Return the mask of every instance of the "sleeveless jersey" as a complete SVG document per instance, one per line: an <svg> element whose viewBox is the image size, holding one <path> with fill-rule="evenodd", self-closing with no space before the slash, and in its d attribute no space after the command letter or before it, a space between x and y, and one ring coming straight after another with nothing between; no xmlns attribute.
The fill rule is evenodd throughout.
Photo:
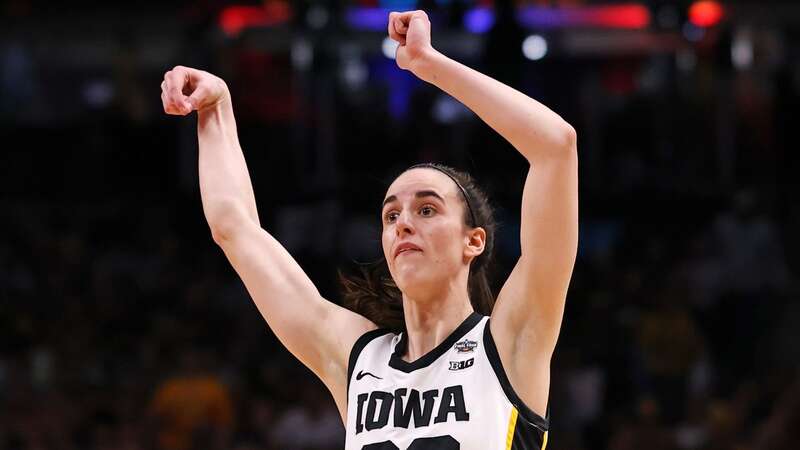
<svg viewBox="0 0 800 450"><path fill-rule="evenodd" d="M501 363L489 327L489 318L473 313L447 338L429 353L410 363L401 358L407 348L407 335L381 330L370 331L359 338L350 353L348 372L347 414L345 450L545 450L550 421L536 414L524 404L511 387Z"/></svg>

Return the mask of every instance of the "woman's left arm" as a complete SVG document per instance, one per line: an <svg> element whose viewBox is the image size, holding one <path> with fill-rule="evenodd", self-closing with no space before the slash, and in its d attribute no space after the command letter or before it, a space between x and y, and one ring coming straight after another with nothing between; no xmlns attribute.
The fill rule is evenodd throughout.
<svg viewBox="0 0 800 450"><path fill-rule="evenodd" d="M578 236L578 166L575 130L558 115L537 101L510 87L442 55L430 46L430 23L424 11L391 13L389 23L389 35L400 43L397 53L397 65L440 88L463 103L514 146L527 160L530 165L522 197L521 232L521 257L501 291L492 314L491 331L512 384L530 407L540 413L545 411L549 384L549 364L559 334L567 291L576 257Z"/></svg>

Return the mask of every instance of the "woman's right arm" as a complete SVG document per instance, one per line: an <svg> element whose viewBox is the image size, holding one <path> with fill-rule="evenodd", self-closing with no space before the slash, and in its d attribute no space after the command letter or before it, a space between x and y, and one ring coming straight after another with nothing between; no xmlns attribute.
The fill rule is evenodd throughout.
<svg viewBox="0 0 800 450"><path fill-rule="evenodd" d="M347 367L350 350L359 336L376 327L371 321L324 299L294 259L273 237L260 227L254 195L245 160L239 144L229 91L222 79L203 71L179 66L166 73L161 92L165 113L184 116L194 110L198 111L199 172L203 210L214 240L219 245L242 280L262 315L281 342L299 359L328 385L340 407L346 403Z"/></svg>

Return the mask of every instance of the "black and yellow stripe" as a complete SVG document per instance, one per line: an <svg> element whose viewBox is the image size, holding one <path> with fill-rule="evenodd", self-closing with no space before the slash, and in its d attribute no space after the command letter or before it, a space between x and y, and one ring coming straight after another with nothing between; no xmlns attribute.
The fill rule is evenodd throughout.
<svg viewBox="0 0 800 450"><path fill-rule="evenodd" d="M548 434L548 431L544 431L523 419L520 420L519 414L517 408L512 408L509 421L506 438L506 450L546 450Z"/></svg>
<svg viewBox="0 0 800 450"><path fill-rule="evenodd" d="M529 408L519 397L511 385L503 367L493 338L490 329L490 324L488 320L485 326L483 339L487 357L504 393L511 404L512 408L508 423L506 439L506 450L545 450L547 443L549 428L549 405L545 417L541 417Z"/></svg>
<svg viewBox="0 0 800 450"><path fill-rule="evenodd" d="M506 442L506 450L511 450L513 443L514 431L515 431L518 414L517 408L513 408L510 415L508 428Z"/></svg>

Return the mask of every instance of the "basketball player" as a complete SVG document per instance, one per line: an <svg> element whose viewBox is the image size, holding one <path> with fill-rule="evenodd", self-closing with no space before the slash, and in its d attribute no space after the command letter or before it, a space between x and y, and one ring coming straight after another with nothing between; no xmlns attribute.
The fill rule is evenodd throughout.
<svg viewBox="0 0 800 450"><path fill-rule="evenodd" d="M203 209L214 239L243 280L258 309L282 343L324 382L334 399L346 427L346 450L458 450L545 449L547 440L550 363L559 332L577 247L577 155L575 130L554 112L518 91L445 57L430 45L430 23L424 11L390 13L388 35L399 43L395 59L400 67L437 86L469 107L521 153L530 165L522 196L521 225L521 256L494 303L485 281L485 269L493 244L494 225L486 198L466 175L440 165L420 165L403 172L389 186L381 209L383 254L391 279L350 281L344 284L362 315L324 300L300 267L274 238L261 228L249 176L237 136L230 95L224 81L206 72L179 66L166 73L162 87L163 107L168 114L185 115L198 110L199 166Z"/></svg>

